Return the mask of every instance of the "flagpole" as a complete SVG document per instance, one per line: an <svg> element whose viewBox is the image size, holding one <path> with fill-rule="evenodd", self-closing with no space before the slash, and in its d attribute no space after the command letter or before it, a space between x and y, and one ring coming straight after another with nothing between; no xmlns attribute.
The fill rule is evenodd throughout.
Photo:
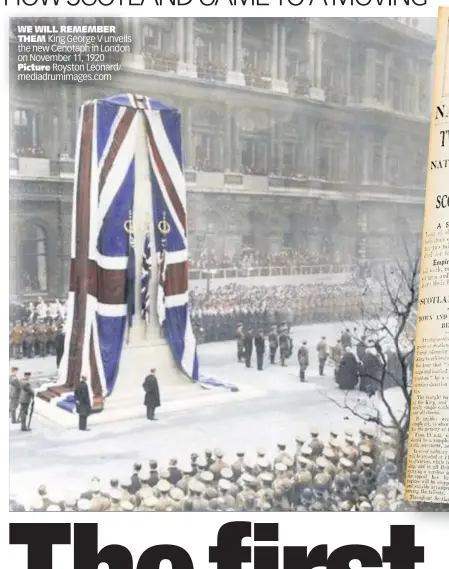
<svg viewBox="0 0 449 569"><path fill-rule="evenodd" d="M133 217L131 209L129 212L129 219L125 223L124 227L129 236L129 255L131 255L131 250L134 249L134 238ZM129 308L127 311L127 325L126 338L125 340L127 345L129 344L130 340L131 324L130 320L130 316L128 312ZM135 263L135 258L134 261ZM129 290L128 293L129 295Z"/></svg>

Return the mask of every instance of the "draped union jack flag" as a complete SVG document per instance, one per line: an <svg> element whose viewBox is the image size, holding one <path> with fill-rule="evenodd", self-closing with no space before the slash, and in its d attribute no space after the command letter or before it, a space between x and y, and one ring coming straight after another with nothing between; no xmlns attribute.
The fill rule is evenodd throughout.
<svg viewBox="0 0 449 569"><path fill-rule="evenodd" d="M138 126L143 118L146 131L147 154L150 164L150 185L138 191L146 191L155 229L154 253L163 258L158 289L158 314L175 361L188 377L196 381L199 375L195 340L191 326L188 305L187 239L186 230L186 187L182 166L180 113L146 97L126 94L87 102L81 108L77 140L77 151L72 222L72 245L67 327L64 354L60 369L61 384L46 397L59 396L58 406L73 411L68 394L73 393L81 374L86 375L96 405L101 408L104 396L112 392L117 379L127 320L133 312L133 288L130 284L135 262L129 256L147 256L145 252L134 252L129 233L123 229L133 207L136 188L135 171ZM170 232L162 237L156 229L163 218L169 224ZM144 316L139 309L138 317Z"/></svg>

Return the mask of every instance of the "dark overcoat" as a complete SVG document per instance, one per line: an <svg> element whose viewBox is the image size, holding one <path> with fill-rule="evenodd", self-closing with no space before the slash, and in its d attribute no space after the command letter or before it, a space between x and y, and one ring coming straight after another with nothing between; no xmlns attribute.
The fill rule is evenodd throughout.
<svg viewBox="0 0 449 569"><path fill-rule="evenodd" d="M88 387L85 381L81 381L76 388L74 392L76 403L76 410L79 415L84 416L88 416L91 412L91 405Z"/></svg>
<svg viewBox="0 0 449 569"><path fill-rule="evenodd" d="M161 406L159 387L157 379L155 375L149 374L145 379L143 384L143 388L145 392L144 405L147 407L151 407L156 408Z"/></svg>
<svg viewBox="0 0 449 569"><path fill-rule="evenodd" d="M347 390L354 389L358 382L358 364L356 358L354 354L350 352L343 353L336 375L336 381L340 389Z"/></svg>

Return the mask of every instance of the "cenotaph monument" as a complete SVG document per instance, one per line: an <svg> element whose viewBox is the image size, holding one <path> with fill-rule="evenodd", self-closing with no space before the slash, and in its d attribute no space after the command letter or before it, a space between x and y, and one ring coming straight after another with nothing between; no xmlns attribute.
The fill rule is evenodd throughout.
<svg viewBox="0 0 449 569"><path fill-rule="evenodd" d="M161 390L178 387L195 390L199 375L195 338L191 326L188 303L188 262L186 200L186 186L182 167L181 120L179 112L147 97L125 94L85 103L80 110L73 203L70 284L64 351L57 384L38 393L39 412L45 415L51 406L53 419L57 408L62 414L75 412L73 392L82 375L86 376L95 412L107 414L108 409L143 401L142 383L151 368L156 368Z"/></svg>

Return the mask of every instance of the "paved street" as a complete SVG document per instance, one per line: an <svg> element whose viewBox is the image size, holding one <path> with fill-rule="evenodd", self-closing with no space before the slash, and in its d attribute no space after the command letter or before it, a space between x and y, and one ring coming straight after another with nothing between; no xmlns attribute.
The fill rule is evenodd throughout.
<svg viewBox="0 0 449 569"><path fill-rule="evenodd" d="M145 461L154 457L163 465L171 456L177 456L181 464L188 460L191 451L200 453L207 447L221 447L233 461L236 452L240 449L253 456L257 447L263 446L270 452L274 452L278 442L285 442L293 450L295 434L307 434L311 427L318 427L325 437L331 427L345 427L357 424L351 415L331 401L330 397L342 399L342 394L335 387L332 368L328 369L324 378L319 378L317 370L316 344L321 334L326 334L331 344L341 329L341 323L303 327L293 332L295 350L288 367L270 366L262 373L235 363L235 342L201 345L199 351L202 370L211 376L215 372L240 386L239 398L233 400L228 393L222 402L206 406L195 405L170 413L161 413L159 422L150 423L144 419L144 410L142 406L142 418L97 425L88 433L59 427L37 416L33 418L33 433L22 433L14 424L10 432L10 445L11 493L26 499L34 495L38 484L45 484L56 491L76 493L84 488L92 476L97 475L107 482L113 476L128 477L135 460ZM308 383L299 384L296 360L296 350L303 339L308 339L311 356ZM52 361L34 360L26 363L21 362L21 367L36 371L52 365Z"/></svg>

